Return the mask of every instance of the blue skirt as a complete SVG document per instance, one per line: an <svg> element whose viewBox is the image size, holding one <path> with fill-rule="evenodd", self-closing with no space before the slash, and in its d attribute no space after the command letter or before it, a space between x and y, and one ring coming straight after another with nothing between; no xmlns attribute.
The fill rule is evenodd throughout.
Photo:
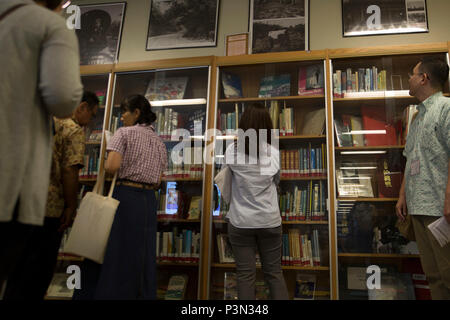
<svg viewBox="0 0 450 320"><path fill-rule="evenodd" d="M73 300L112 299L130 300L145 299L156 299L157 284L156 269L156 233L157 225L156 210L157 204L154 190L148 190L120 185L115 187L113 197L120 201L111 230L103 264L101 265L87 259L81 265L81 289L74 292Z"/></svg>

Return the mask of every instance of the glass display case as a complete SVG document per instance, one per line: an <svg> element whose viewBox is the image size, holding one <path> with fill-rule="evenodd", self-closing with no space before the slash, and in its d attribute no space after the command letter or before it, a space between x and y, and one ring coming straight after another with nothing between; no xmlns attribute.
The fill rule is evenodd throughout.
<svg viewBox="0 0 450 320"><path fill-rule="evenodd" d="M263 104L270 113L273 127L279 131L271 145L280 147L281 179L278 189L278 199L282 221L283 236L282 269L288 289L290 299L330 299L329 232L327 200L328 196L327 171L328 167L326 129L325 56L316 60L298 61L302 57L285 61L281 58L278 62L255 63L248 57L229 64L226 57L218 63L218 79L215 130L216 128L214 175L220 171L226 147L235 141L240 118L246 107L255 102ZM220 197L220 193L215 185L216 190L213 208L210 213L212 217L212 229L210 253L211 264L209 286L209 299L237 299L236 274L234 259L227 233L227 212L229 208ZM270 297L268 288L264 281L259 254L257 253L257 270L256 293L257 299L266 299ZM308 286L301 285L308 282Z"/></svg>
<svg viewBox="0 0 450 320"><path fill-rule="evenodd" d="M331 69L330 77L333 84L332 113L333 111L336 189L336 204L339 292L339 299L421 299L429 295L429 290L420 290L424 276L420 263L417 244L404 238L395 226L396 222L395 206L398 199L406 161L403 152L409 127L419 101L409 94L408 74L424 56L436 56L448 61L446 52L438 53L380 55L380 54L346 57L330 57ZM371 273L368 266L378 267L381 274L381 289L372 289L367 287L366 279ZM448 94L449 90L448 85L443 93Z"/></svg>
<svg viewBox="0 0 450 320"><path fill-rule="evenodd" d="M210 70L209 66L201 66L171 69L156 69L128 72L117 72L114 87L114 94L108 129L113 133L122 126L120 104L128 96L135 94L142 94L150 101L151 107L157 118L154 124L155 130L167 147L168 167L163 174L159 190L155 191L158 203L157 214L157 255L158 299L197 299L198 293L201 230L200 225L202 210L204 167L203 155L204 145L203 136L206 126ZM184 286L180 297L175 297L171 285L172 281Z"/></svg>

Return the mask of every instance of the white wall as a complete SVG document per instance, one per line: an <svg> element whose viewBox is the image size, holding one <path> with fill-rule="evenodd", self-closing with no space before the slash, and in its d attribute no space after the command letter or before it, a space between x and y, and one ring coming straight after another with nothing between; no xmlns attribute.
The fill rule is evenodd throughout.
<svg viewBox="0 0 450 320"><path fill-rule="evenodd" d="M429 32L425 33L343 38L342 35L341 0L310 0L310 45L312 50L331 48L343 48L366 47L384 45L396 45L412 43L441 42L450 41L450 19L448 15L450 11L450 0L427 0ZM225 55L225 35L246 32L248 28L249 0L220 0L220 10L217 43L217 47L145 51L151 0L127 0L127 5L120 51L119 62L139 61L150 60L213 55L220 56ZM72 4L88 4L109 3L113 0L74 0Z"/></svg>

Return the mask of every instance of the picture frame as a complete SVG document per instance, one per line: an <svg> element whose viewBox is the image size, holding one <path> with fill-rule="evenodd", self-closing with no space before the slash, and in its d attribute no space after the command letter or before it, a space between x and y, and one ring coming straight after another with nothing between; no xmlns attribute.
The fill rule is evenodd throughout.
<svg viewBox="0 0 450 320"><path fill-rule="evenodd" d="M240 33L238 34L227 35L226 38L226 46L225 55L227 56L244 55L248 53L248 33Z"/></svg>
<svg viewBox="0 0 450 320"><path fill-rule="evenodd" d="M391 34L418 33L424 33L429 32L428 25L426 0L341 0L342 14L342 27L343 37L348 37Z"/></svg>
<svg viewBox="0 0 450 320"><path fill-rule="evenodd" d="M126 11L126 2L109 3L86 5L80 5L81 28L75 30L79 41L80 55L80 65L107 64L112 64L118 62L123 27L123 23Z"/></svg>
<svg viewBox="0 0 450 320"><path fill-rule="evenodd" d="M250 8L249 12L250 18L250 41L251 45L249 49L249 54L271 52L298 51L309 50L309 0L250 0Z"/></svg>
<svg viewBox="0 0 450 320"><path fill-rule="evenodd" d="M206 47L213 47L217 46L218 25L220 6L220 0L151 0L151 5L146 46L146 51Z"/></svg>

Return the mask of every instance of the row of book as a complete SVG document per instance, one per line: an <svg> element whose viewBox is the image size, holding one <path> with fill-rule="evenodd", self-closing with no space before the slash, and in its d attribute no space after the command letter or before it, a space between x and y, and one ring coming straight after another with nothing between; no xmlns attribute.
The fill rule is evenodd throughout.
<svg viewBox="0 0 450 320"><path fill-rule="evenodd" d="M279 200L280 213L283 221L323 221L327 220L326 211L326 183L323 181L314 182L310 181L307 186L303 187L295 186L293 192L287 192L280 195Z"/></svg>
<svg viewBox="0 0 450 320"><path fill-rule="evenodd" d="M314 64L306 66L300 66L298 72L298 95L318 95L324 93L324 69L322 64ZM291 96L291 74L274 74L272 75L265 76L260 79L260 84L258 93L258 97L270 97ZM239 75L226 72L222 72L221 75L222 85L225 98L242 98L243 96L242 83Z"/></svg>
<svg viewBox="0 0 450 320"><path fill-rule="evenodd" d="M97 177L99 170L100 159L99 156L100 151L98 147L92 147L94 148L89 148L85 149L87 150L83 157L83 167L79 172L79 178L86 179L92 179Z"/></svg>
<svg viewBox="0 0 450 320"><path fill-rule="evenodd" d="M356 92L386 91L386 70L379 71L375 65L369 68L359 68L354 73L350 67L345 70L337 70L333 74L333 93L334 97L343 98L347 93Z"/></svg>
<svg viewBox="0 0 450 320"><path fill-rule="evenodd" d="M200 232L194 230L186 229L179 230L176 226L170 231L158 231L156 239L156 257L159 262L190 262L194 263L199 261L200 245Z"/></svg>
<svg viewBox="0 0 450 320"><path fill-rule="evenodd" d="M167 146L167 157L168 165L167 170L163 172L163 177L168 178L201 178L203 173L203 167L204 163L203 156L203 147L196 147L184 146L184 148L177 153L179 154L172 156L172 152L175 146ZM176 157L176 161L173 161L173 158Z"/></svg>
<svg viewBox="0 0 450 320"><path fill-rule="evenodd" d="M312 147L310 142L309 147L292 150L280 150L281 164L281 177L292 177L315 176L325 176L327 172L326 163L326 145L322 143L320 147Z"/></svg>
<svg viewBox="0 0 450 320"><path fill-rule="evenodd" d="M121 119L121 115L119 112L118 115L113 115L111 119L110 131L113 133L115 133L117 130L118 129L123 126L123 123Z"/></svg>
<svg viewBox="0 0 450 320"><path fill-rule="evenodd" d="M282 265L309 267L321 266L321 255L320 250L318 230L314 228L311 235L305 234L301 234L298 228L292 228L287 230L289 232L282 235Z"/></svg>
<svg viewBox="0 0 450 320"><path fill-rule="evenodd" d="M346 114L336 115L334 121L337 142L339 147L364 146L374 146L397 145L399 142L396 129L400 127L398 124L393 125L387 121L386 113L384 107L375 107L361 106L361 115L354 115Z"/></svg>

